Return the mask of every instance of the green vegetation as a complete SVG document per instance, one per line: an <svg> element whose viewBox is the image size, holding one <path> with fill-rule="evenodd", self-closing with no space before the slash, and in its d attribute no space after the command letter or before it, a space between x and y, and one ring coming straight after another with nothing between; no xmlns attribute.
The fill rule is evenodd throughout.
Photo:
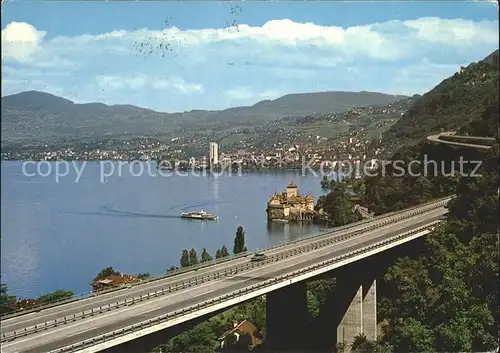
<svg viewBox="0 0 500 353"><path fill-rule="evenodd" d="M21 140L25 143L36 140L42 142L73 138L87 140L95 138L99 139L108 137L125 138L146 136L170 139L187 131L202 131L210 129L222 131L242 126L254 127L292 115L296 116L347 111L352 108L370 105L383 105L405 97L371 92L326 92L299 94L289 94L272 101L262 101L250 107L238 107L218 111L196 110L180 113L163 113L130 105L120 105L110 106L100 103L76 104L66 99L42 92L30 91L2 97L2 142ZM37 136L32 135L32 126L40 127Z"/></svg>
<svg viewBox="0 0 500 353"><path fill-rule="evenodd" d="M379 342L363 343L363 347L371 346L374 351L395 352L408 351L419 352L488 351L498 346L497 326L499 322L498 299L498 226L499 222L498 173L498 144L485 153L471 149L451 148L441 145L419 144L400 149L392 158L404 160L406 168L411 160L435 160L442 163L432 175L411 177L408 173L400 177L393 175L394 169L390 166L383 169L386 175L366 178L365 202L368 207L380 214L411 206L439 196L455 194L456 198L450 202L447 221L425 238L424 247L417 256L402 258L389 268L378 288L378 306L379 318L384 333ZM488 136L498 138L498 98L495 93L495 99L484 105L478 104L467 109L474 112L471 123L462 126L460 133L467 133L472 136ZM458 166L452 174L452 163L457 161L460 156L465 160L481 160L482 164L477 177L458 174ZM436 101L431 95L426 97L427 102L437 102L433 109L451 112L464 109L461 102L444 99ZM495 60L498 66L498 52L486 59L485 64L466 69L465 73L482 77L489 60ZM429 125L418 129L413 133L433 134ZM456 77L454 92L463 91L463 82ZM475 166L465 164L464 174L470 173ZM411 171L423 173L423 167L417 166ZM491 77L498 79L498 71Z"/></svg>
<svg viewBox="0 0 500 353"><path fill-rule="evenodd" d="M234 342L225 342L230 344L223 350L220 349L220 343L218 339L222 334L232 328L234 322L240 322L246 319L255 325L263 337L265 333L266 306L264 297L259 297L242 304L210 319L174 337L165 344L155 348L154 352L174 353L185 352L196 352L213 353L217 351L236 350L243 351L247 350L245 346L248 342L243 341L238 344Z"/></svg>
<svg viewBox="0 0 500 353"><path fill-rule="evenodd" d="M346 352L349 345L353 352L419 352L486 351L498 346L497 328L499 323L498 272L498 211L498 146L484 154L472 150L451 148L442 145L414 144L429 134L438 132L441 128L458 129L476 136L498 136L498 51L478 65L470 65L463 73L445 81L416 102L401 122L393 126L387 137L393 142L409 145L394 154L393 160L402 160L407 172L411 160L434 160L439 163L427 174L423 166L413 164L411 171L420 176L400 175L394 165L379 167L378 176L368 177L363 181L347 180L339 182L324 180L321 185L333 191L318 200L317 209L324 209L332 225L342 225L356 220L356 215L351 213L352 205L345 193L346 187L362 194L364 204L378 215L415 205L440 196L456 194L456 198L450 203L448 219L424 240L424 248L416 255L399 259L389 268L378 286L378 309L381 329L383 333L377 342L368 341L363 335L357 336L353 342L342 342L335 347L338 352ZM308 284L308 304L311 317L317 315L322 303L335 284L334 280L320 279ZM221 329L216 323L223 322L224 313L198 326L206 325L206 337L183 347L184 351L195 350L197 344L209 338L213 344L207 344L211 352L218 350L214 340ZM478 177L462 176L451 168L460 155L465 160L484 160ZM245 312L241 316L255 323L260 320L259 329L265 328L265 312L253 317L241 308L256 305L257 299L234 308L231 312ZM182 336L193 338L191 332L196 329L185 331ZM475 165L465 165L464 172L470 172ZM261 302L256 308L266 307Z"/></svg>
<svg viewBox="0 0 500 353"><path fill-rule="evenodd" d="M170 340L167 344L157 347L153 352L175 353L182 352L213 353L217 348L217 337L216 332L220 330L218 326L210 321L199 325L188 331L182 333Z"/></svg>
<svg viewBox="0 0 500 353"><path fill-rule="evenodd" d="M191 249L189 253L189 266L195 265L198 264L198 256L196 251L194 250L196 249Z"/></svg>
<svg viewBox="0 0 500 353"><path fill-rule="evenodd" d="M166 272L167 274L175 271L179 269L179 267L175 266L170 266L172 267L168 268Z"/></svg>
<svg viewBox="0 0 500 353"><path fill-rule="evenodd" d="M498 195L498 149L486 155L481 173L483 176L479 178L462 177L457 186L456 191L457 196L449 206L448 220L431 235L425 238L425 247L418 258L402 258L386 272L383 285L379 287L379 309L380 317L386 325L382 342L392 345L395 352L406 351L424 352L445 351L486 351L498 346L497 328L499 319L498 312L498 224L499 220Z"/></svg>
<svg viewBox="0 0 500 353"><path fill-rule="evenodd" d="M213 260L211 256L208 253L204 247L202 250L201 259L201 263L205 262L209 262Z"/></svg>
<svg viewBox="0 0 500 353"><path fill-rule="evenodd" d="M401 175L394 164L379 166L376 175L366 177L364 181L365 187L364 204L377 215L409 207L432 199L449 195L455 192L459 181L460 165L460 155L466 161L474 161L479 159L477 152L467 148L461 149L424 143L401 149L393 156L392 160L405 162L399 165L406 171L410 170L414 176L407 172ZM480 115L480 119L462 128L472 136L498 137L498 107L497 103L493 103ZM465 164L463 172L472 173L473 164ZM419 164L411 163L413 161L419 161Z"/></svg>
<svg viewBox="0 0 500 353"><path fill-rule="evenodd" d="M394 151L404 145L412 145L421 141L428 135L440 132L440 130L457 130L474 121L478 121L488 106L498 106L499 84L499 51L497 50L479 63L473 63L451 77L446 79L430 91L419 98L401 118L385 134L383 140L388 151Z"/></svg>
<svg viewBox="0 0 500 353"><path fill-rule="evenodd" d="M112 275L120 275L120 272L116 271L111 267L107 267L99 272L97 276L93 279L94 282L105 278Z"/></svg>
<svg viewBox="0 0 500 353"><path fill-rule="evenodd" d="M344 134L349 132L350 126L344 123L333 124L328 122L316 122L311 124L303 125L296 125L291 127L291 131L293 131L297 133L301 133L313 136L318 136L330 138L331 137L335 137L339 134Z"/></svg>
<svg viewBox="0 0 500 353"><path fill-rule="evenodd" d="M320 278L306 282L307 290L307 300L308 310L312 318L317 317L320 311L320 309L325 303L329 293L332 291L336 283L336 279L327 277L329 276L325 275Z"/></svg>
<svg viewBox="0 0 500 353"><path fill-rule="evenodd" d="M16 302L16 297L8 294L8 289L7 285L2 283L1 285L0 283L0 314L4 314L9 312L11 311L10 306Z"/></svg>
<svg viewBox="0 0 500 353"><path fill-rule="evenodd" d="M245 239L244 237L245 233L242 226L238 226L235 239L234 238L234 243L233 252L235 255L247 251L247 249L245 245Z"/></svg>
<svg viewBox="0 0 500 353"><path fill-rule="evenodd" d="M345 186L341 183L335 183L333 190L326 195L320 196L315 207L319 212L326 212L328 224L335 227L358 221L362 219L362 217L358 211L354 209L355 204L351 202L346 194Z"/></svg>
<svg viewBox="0 0 500 353"><path fill-rule="evenodd" d="M195 265L201 263L213 261L212 257L205 248L202 249L201 258L199 259L196 251L193 247L191 250L183 249L182 252L180 262L181 268L183 268ZM236 235L234 241L233 253L236 254L247 251L245 244L245 239L244 237L245 233L243 227L239 226L237 229ZM215 259L219 259L230 255L226 246L224 244L221 248L216 251ZM172 265L166 273L173 271L178 268Z"/></svg>
<svg viewBox="0 0 500 353"><path fill-rule="evenodd" d="M181 268L187 267L191 266L190 265L189 253L187 249L183 249L180 261Z"/></svg>
<svg viewBox="0 0 500 353"><path fill-rule="evenodd" d="M16 304L19 300L15 296L8 294L8 288L6 284L1 284L0 291L0 314L6 314L16 310ZM70 299L75 294L71 291L63 290L57 290L53 292L41 295L35 301L36 305L41 304L47 304L66 299Z"/></svg>
<svg viewBox="0 0 500 353"><path fill-rule="evenodd" d="M42 304L46 304L57 301L71 298L74 294L72 291L68 290L56 290L54 292L42 295L38 298L38 301Z"/></svg>
<svg viewBox="0 0 500 353"><path fill-rule="evenodd" d="M216 255L216 259L222 258L230 255L229 254L227 247L224 245L223 244L222 248L217 250Z"/></svg>

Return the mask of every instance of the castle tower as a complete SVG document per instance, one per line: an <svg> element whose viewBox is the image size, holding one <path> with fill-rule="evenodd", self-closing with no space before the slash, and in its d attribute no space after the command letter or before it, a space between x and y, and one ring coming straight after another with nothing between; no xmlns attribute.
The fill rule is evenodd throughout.
<svg viewBox="0 0 500 353"><path fill-rule="evenodd" d="M297 197L298 195L298 190L296 185L293 182L288 185L286 190L287 194L287 198L293 197Z"/></svg>

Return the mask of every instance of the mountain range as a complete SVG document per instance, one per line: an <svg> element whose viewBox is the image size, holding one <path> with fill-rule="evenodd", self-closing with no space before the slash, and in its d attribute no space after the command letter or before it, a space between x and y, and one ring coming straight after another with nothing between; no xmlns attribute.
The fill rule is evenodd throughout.
<svg viewBox="0 0 500 353"><path fill-rule="evenodd" d="M218 111L198 110L176 113L164 113L131 105L108 105L101 103L77 104L69 100L40 91L29 91L2 97L1 101L2 109L2 137L3 141L40 140L58 138L97 138L107 136L119 137L152 135L159 136L182 130L221 129L238 126L254 126L289 116L303 116L346 111L354 107L371 106L382 106L406 97L401 95L394 95L372 92L344 92L340 91L296 94L289 94L274 100L261 101L252 106L236 107Z"/></svg>

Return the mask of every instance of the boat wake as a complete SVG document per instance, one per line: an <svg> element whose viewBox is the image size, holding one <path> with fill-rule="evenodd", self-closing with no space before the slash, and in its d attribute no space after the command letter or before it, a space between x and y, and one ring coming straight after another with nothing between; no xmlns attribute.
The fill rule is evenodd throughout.
<svg viewBox="0 0 500 353"><path fill-rule="evenodd" d="M145 213L129 212L115 209L112 205L107 205L103 207L103 211L99 212L97 211L91 212L74 211L66 210L60 212L67 213L75 215L96 216L109 217L122 217L143 218L161 218L165 219L172 218L181 219L180 215L173 215L151 214Z"/></svg>
<svg viewBox="0 0 500 353"><path fill-rule="evenodd" d="M151 218L180 218L180 216L176 215L155 214L143 213L131 212L120 210L117 209L110 205L107 205L103 207L105 211L106 211L111 215L116 215L126 217L132 217Z"/></svg>

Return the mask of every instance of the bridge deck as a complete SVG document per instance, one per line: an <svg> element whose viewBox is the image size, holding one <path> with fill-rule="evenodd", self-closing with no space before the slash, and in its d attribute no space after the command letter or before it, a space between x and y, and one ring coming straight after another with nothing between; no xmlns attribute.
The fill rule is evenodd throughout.
<svg viewBox="0 0 500 353"><path fill-rule="evenodd" d="M183 289L142 301L137 300L138 293L164 289L165 283L153 282L142 288L133 288L128 291L122 291L82 301L51 308L44 311L2 321L2 333L9 337L14 330L18 331L36 324L39 325L54 319L68 318L85 310L97 309L128 298L129 304L107 311L73 321L69 320L64 324L33 333L2 344L2 352L45 352L98 336L102 334L188 307L255 284L264 282L269 279L307 267L349 252L355 249L361 249L376 242L393 237L402 232L414 229L438 219L446 210L441 206L430 211L416 215L414 210L410 218L402 219L404 212L400 213L385 221L377 220L354 227L340 233L345 239L329 243L324 241L333 239L332 235L309 240L306 244L300 243L275 249L267 253L269 259L262 263L250 263L248 258L242 258L187 274L182 278L171 277L168 283L170 287L183 281L184 285ZM185 282L201 275L205 276L205 280L186 288ZM237 266L246 266L247 268L231 275ZM366 231L369 224L373 227L378 224L378 228ZM219 273L219 278L214 277L209 281L208 276L213 275ZM387 222L386 226L381 226L380 222ZM181 322L175 319L171 325ZM226 275L221 275L222 270L226 270ZM365 229L365 233L360 233L360 229ZM132 296L137 298L132 304ZM350 231L351 237L346 236Z"/></svg>

